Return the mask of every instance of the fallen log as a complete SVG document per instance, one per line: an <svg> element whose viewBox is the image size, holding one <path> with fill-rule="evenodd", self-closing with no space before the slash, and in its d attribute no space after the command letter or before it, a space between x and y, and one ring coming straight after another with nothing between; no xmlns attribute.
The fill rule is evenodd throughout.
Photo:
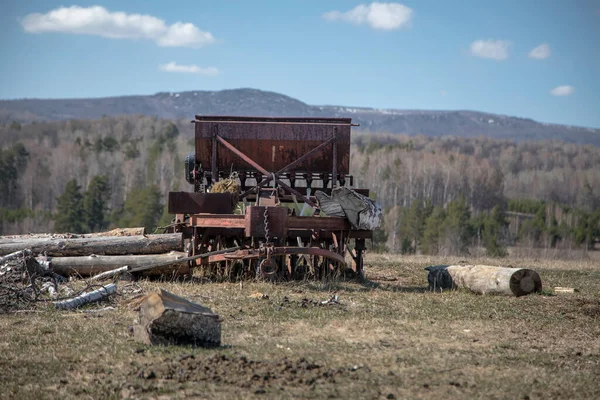
<svg viewBox="0 0 600 400"><path fill-rule="evenodd" d="M145 227L137 227L135 228L117 228L107 231L81 234L69 233L35 233L15 235L0 236L0 243L26 242L35 241L42 241L54 239L64 239L87 238L102 236L134 236L145 235Z"/></svg>
<svg viewBox="0 0 600 400"><path fill-rule="evenodd" d="M35 254L44 253L49 256L82 256L94 254L101 255L150 254L158 254L173 251L183 251L182 235L178 233L172 234L161 234L141 236L121 236L78 238L40 239L25 240L14 242L0 242L0 256L9 254L27 248Z"/></svg>
<svg viewBox="0 0 600 400"><path fill-rule="evenodd" d="M85 237L111 236L132 236L145 235L145 227L135 227L133 228L116 228L109 231L101 232L97 232L83 235Z"/></svg>
<svg viewBox="0 0 600 400"><path fill-rule="evenodd" d="M98 289L88 293L86 293L71 299L54 303L56 308L62 310L74 309L79 307L84 304L92 302L97 301L107 296L116 292L117 286L111 283Z"/></svg>
<svg viewBox="0 0 600 400"><path fill-rule="evenodd" d="M175 261L171 263L162 262L158 262L153 264L136 267L132 268L131 271L133 273L141 273L151 271L159 271L166 267L169 267L170 264L181 263L186 263L200 259L222 254L231 253L241 249L241 245L233 248L224 249L192 256L180 258Z"/></svg>
<svg viewBox="0 0 600 400"><path fill-rule="evenodd" d="M162 268L152 272L159 274L171 266L175 267L170 269L174 272L182 274L189 273L189 266L176 261L186 257L187 253L173 251L165 254L147 255L118 255L114 256L104 255L95 255L75 257L52 257L50 263L52 271L60 275L67 276L75 275L86 277L128 266L130 270L137 268L160 263Z"/></svg>
<svg viewBox="0 0 600 400"><path fill-rule="evenodd" d="M538 273L530 269L520 268L511 268L483 265L449 265L446 269L451 278L453 285L458 288L465 288L480 294L504 294L521 296L542 291L542 284L541 279Z"/></svg>
<svg viewBox="0 0 600 400"><path fill-rule="evenodd" d="M88 279L88 282L98 281L116 277L117 276L127 272L131 269L128 265L123 267L117 268L109 271L103 272L99 274L95 275Z"/></svg>
<svg viewBox="0 0 600 400"><path fill-rule="evenodd" d="M17 251L6 255L2 257L0 257L0 265L17 258L25 258L31 256L31 250L27 249Z"/></svg>
<svg viewBox="0 0 600 400"><path fill-rule="evenodd" d="M159 345L187 345L207 347L221 346L221 319L210 309L173 294L160 288L160 293L152 293L146 296L140 306L139 320L133 327L134 338L146 344Z"/></svg>

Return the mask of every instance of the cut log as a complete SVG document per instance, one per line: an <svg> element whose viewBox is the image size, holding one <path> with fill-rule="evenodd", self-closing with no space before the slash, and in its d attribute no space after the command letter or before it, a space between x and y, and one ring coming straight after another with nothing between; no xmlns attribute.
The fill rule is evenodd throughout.
<svg viewBox="0 0 600 400"><path fill-rule="evenodd" d="M103 280L117 277L118 276L129 271L131 267L127 266L117 268L109 271L103 272L99 274L95 275L88 279L88 282L91 282Z"/></svg>
<svg viewBox="0 0 600 400"><path fill-rule="evenodd" d="M55 307L62 310L74 309L91 302L97 301L112 294L116 292L117 286L111 283L98 289L88 293L86 293L71 299L54 303Z"/></svg>
<svg viewBox="0 0 600 400"><path fill-rule="evenodd" d="M183 252L177 252L173 251L165 254L147 255L133 255L119 256L97 255L78 257L53 257L50 261L52 271L60 275L69 276L74 275L86 277L127 266L131 269L159 263L164 264L162 269L148 271L154 274L161 274L167 270L180 274L184 274L189 273L189 268L186 264L178 263L170 263L188 256Z"/></svg>
<svg viewBox="0 0 600 400"><path fill-rule="evenodd" d="M49 256L82 256L94 254L101 255L149 254L158 254L173 251L183 251L182 235L178 233L140 236L121 236L78 238L44 239L33 239L14 242L0 242L0 255L4 255L28 248L35 254L44 253Z"/></svg>
<svg viewBox="0 0 600 400"><path fill-rule="evenodd" d="M188 263L188 262L221 254L232 253L242 248L241 246L237 246L232 248L224 249L206 253L202 253L197 255L181 258L180 258L172 263ZM159 271L170 265L170 262L158 262L156 263L132 268L131 271L133 273L146 273L150 271Z"/></svg>
<svg viewBox="0 0 600 400"><path fill-rule="evenodd" d="M160 289L160 293L150 293L142 302L140 308L139 322L134 325L134 337L145 344L160 345L188 345L206 347L221 346L221 321L218 315L208 308L189 301L164 290Z"/></svg>
<svg viewBox="0 0 600 400"><path fill-rule="evenodd" d="M133 228L116 228L112 230L103 232L98 232L84 235L84 237L112 236L132 236L145 235L145 227L135 227Z"/></svg>
<svg viewBox="0 0 600 400"><path fill-rule="evenodd" d="M521 296L542 291L542 284L541 279L538 273L530 269L520 268L521 269L482 265L451 265L447 267L448 273L452 279L453 284L458 288L465 288L480 294L504 294Z"/></svg>
<svg viewBox="0 0 600 400"><path fill-rule="evenodd" d="M1 265L11 260L18 258L23 258L30 257L31 255L31 250L27 249L22 250L14 252L9 254L2 257L0 257L0 265Z"/></svg>
<svg viewBox="0 0 600 400"><path fill-rule="evenodd" d="M55 239L65 239L86 238L102 236L134 236L145 235L145 227L137 227L135 228L116 228L109 231L82 234L66 233L44 233L32 234L14 235L0 236L0 243L22 242L26 242L34 240L39 240L41 241Z"/></svg>

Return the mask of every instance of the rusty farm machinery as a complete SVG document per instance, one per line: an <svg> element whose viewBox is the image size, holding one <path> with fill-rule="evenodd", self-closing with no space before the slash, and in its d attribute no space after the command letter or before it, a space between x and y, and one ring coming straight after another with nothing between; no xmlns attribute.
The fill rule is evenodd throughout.
<svg viewBox="0 0 600 400"><path fill-rule="evenodd" d="M369 189L350 189L354 178L349 174L351 118L287 118L195 116L195 151L185 158L185 178L194 188L189 192L169 192L168 211L176 216L171 230L181 233L194 266L202 268L206 273L232 279L257 276L272 279L325 279L337 274L362 277L365 244L381 221L381 209L369 196Z"/></svg>

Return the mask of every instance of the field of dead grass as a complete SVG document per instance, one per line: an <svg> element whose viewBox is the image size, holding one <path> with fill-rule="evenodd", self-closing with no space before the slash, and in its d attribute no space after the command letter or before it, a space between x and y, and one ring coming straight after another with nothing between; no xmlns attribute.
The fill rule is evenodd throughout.
<svg viewBox="0 0 600 400"><path fill-rule="evenodd" d="M160 287L209 307L222 317L222 347L217 349L196 349L188 347L149 347L135 342L128 332L137 314L128 301L133 293L127 290L111 301L115 309L101 312L61 312L43 309L0 316L0 398L228 398L373 398L600 399L600 265L594 262L472 259L468 262L533 268L542 276L543 294L521 297L481 296L462 291L428 293L425 266L458 262L458 258L367 256L366 282L302 282L274 284L263 282L225 283L157 282L117 282L120 288L138 286L145 292ZM567 286L579 289L578 293L553 295L553 286ZM336 293L340 304L319 305ZM263 298L250 297L263 292Z"/></svg>

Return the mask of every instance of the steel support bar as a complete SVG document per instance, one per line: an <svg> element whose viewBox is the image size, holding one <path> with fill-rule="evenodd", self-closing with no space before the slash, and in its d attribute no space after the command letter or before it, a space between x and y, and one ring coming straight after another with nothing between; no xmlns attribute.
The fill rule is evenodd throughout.
<svg viewBox="0 0 600 400"><path fill-rule="evenodd" d="M313 247L274 247L271 253L272 256L293 255L308 255L325 257L346 265L345 258L339 254L325 249ZM237 259L254 259L265 256L264 251L257 249L249 249L247 250L240 250L238 251L211 255L208 260L209 263Z"/></svg>
<svg viewBox="0 0 600 400"><path fill-rule="evenodd" d="M239 228L244 229L245 225L245 215L237 215L231 214L227 215L219 214L198 214L190 216L190 225L205 228Z"/></svg>
<svg viewBox="0 0 600 400"><path fill-rule="evenodd" d="M275 173L276 177L286 172L300 163L311 157L333 142L337 138L334 136L329 139L310 151L286 166ZM262 187L268 184L272 180L272 176L268 175L265 179L258 184L258 187ZM256 191L256 187L252 187L252 188L241 194L239 198L241 199L252 193Z"/></svg>
<svg viewBox="0 0 600 400"><path fill-rule="evenodd" d="M218 181L217 160L217 144L218 132L218 128L216 125L214 128L212 143L212 155L211 159L212 177L213 184L217 182Z"/></svg>
<svg viewBox="0 0 600 400"><path fill-rule="evenodd" d="M154 264L132 268L129 272L133 273L145 271L169 265L185 263L189 261L192 261L203 258L209 258L212 256L224 254L234 252L241 249L241 246L233 247L232 248L215 251L207 253L199 254L194 256L182 258Z"/></svg>
<svg viewBox="0 0 600 400"><path fill-rule="evenodd" d="M332 178L332 189L336 188L337 186L338 179L337 178L337 144L338 143L334 142L332 148L333 146L333 151ZM337 137L337 127L334 127L333 130L334 131L333 138L336 139Z"/></svg>
<svg viewBox="0 0 600 400"><path fill-rule="evenodd" d="M236 148L223 138L218 135L216 135L217 140L223 145L235 154L237 155L253 167L264 175L268 176L272 174L248 157L242 152ZM276 182L283 188L290 193L292 193L301 198L306 203L315 208L317 207L316 203L315 203L297 191L275 177Z"/></svg>

